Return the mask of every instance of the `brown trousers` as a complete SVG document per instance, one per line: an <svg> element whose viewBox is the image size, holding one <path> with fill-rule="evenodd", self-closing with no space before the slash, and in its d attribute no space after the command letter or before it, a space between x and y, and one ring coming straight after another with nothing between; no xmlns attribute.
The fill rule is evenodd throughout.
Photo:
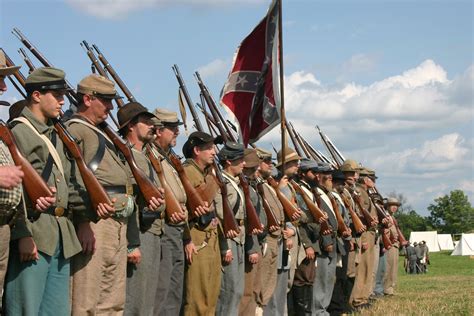
<svg viewBox="0 0 474 316"><path fill-rule="evenodd" d="M122 220L117 220L110 218L96 223L90 223L96 239L96 249L94 255L88 255L81 253L73 257L71 270L72 276L72 315L97 315L101 314L114 315L122 315L124 310L126 286L127 244L126 232L127 228L126 219Z"/></svg>
<svg viewBox="0 0 474 316"><path fill-rule="evenodd" d="M398 272L398 265L399 249L396 247L392 247L385 253L386 261L386 268L384 276L384 294L393 295L397 280Z"/></svg>
<svg viewBox="0 0 474 316"><path fill-rule="evenodd" d="M282 237L275 237L268 235L266 239L267 248L265 255L261 258L261 262L260 273L262 282L261 286L261 290L257 298L258 305L262 306L266 306L272 297L276 287L277 283L277 275L278 253L279 246L278 245L278 240Z"/></svg>
<svg viewBox="0 0 474 316"><path fill-rule="evenodd" d="M365 235L363 239L368 245L368 249L361 251L360 259L356 268L356 273L354 286L351 295L349 302L354 306L357 306L363 304L368 303L368 299L372 288L373 287L371 283L373 279L374 262L375 248L375 232L368 231L370 232L364 232Z"/></svg>
<svg viewBox="0 0 474 316"><path fill-rule="evenodd" d="M185 280L185 288L184 315L199 315L206 316L215 315L216 307L220 291L221 283L221 262L218 238L218 233L216 228L205 231L193 227L190 231L191 238L196 247L199 248L198 253L193 255L192 263L186 265ZM207 245L202 247L204 241Z"/></svg>
<svg viewBox="0 0 474 316"><path fill-rule="evenodd" d="M261 252L259 253L260 257L258 263L254 264L249 263L247 255L245 263L245 279L244 292L241 300L239 306L239 315L243 316L250 315L255 315L257 306L257 301L258 297L261 292L261 286L262 280L261 276L262 264L262 257Z"/></svg>
<svg viewBox="0 0 474 316"><path fill-rule="evenodd" d="M0 287L0 300L3 293L3 287L8 264L9 252L10 232L10 228L8 224L7 224L0 226Z"/></svg>

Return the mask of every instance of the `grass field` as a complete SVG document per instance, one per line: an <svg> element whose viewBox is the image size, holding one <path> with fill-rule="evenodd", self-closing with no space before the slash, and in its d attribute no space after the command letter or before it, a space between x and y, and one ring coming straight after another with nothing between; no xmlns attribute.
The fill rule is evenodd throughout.
<svg viewBox="0 0 474 316"><path fill-rule="evenodd" d="M430 253L431 266L430 264L428 274L418 275L407 275L403 269L403 257L400 257L398 286L396 290L396 295L392 297L385 297L376 301L370 309L361 313L360 315L468 315L474 315L474 259L469 258L469 256L450 256L450 252Z"/></svg>

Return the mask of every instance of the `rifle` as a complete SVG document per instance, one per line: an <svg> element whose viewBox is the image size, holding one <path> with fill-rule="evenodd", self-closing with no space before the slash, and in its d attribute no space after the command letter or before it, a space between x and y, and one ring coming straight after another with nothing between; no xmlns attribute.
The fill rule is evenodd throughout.
<svg viewBox="0 0 474 316"><path fill-rule="evenodd" d="M126 160L129 165L136 182L146 201L149 202L153 197L158 198L163 198L162 194L146 175L138 166L133 156L132 150L129 144L121 138L121 136L116 132L104 121L97 126L102 129L114 144L119 151L123 154Z"/></svg>
<svg viewBox="0 0 474 316"><path fill-rule="evenodd" d="M160 160L155 154L151 148L150 144L145 145L145 153L157 174L157 175L164 190L164 198L166 205L166 212L169 219L174 213L181 212L182 210L181 206L171 189L167 184L166 180L164 176Z"/></svg>
<svg viewBox="0 0 474 316"><path fill-rule="evenodd" d="M9 150L13 160L16 166L20 166L24 174L22 182L26 192L32 202L35 203L41 197L51 197L54 195L44 180L32 166L27 159L23 156L19 150L12 132L2 120L0 120L0 139L2 140Z"/></svg>
<svg viewBox="0 0 474 316"><path fill-rule="evenodd" d="M287 130L296 152L298 155L298 156L302 157L304 156L302 151L300 150L299 145L296 138L294 130L292 124L291 126L287 120L285 124L287 126ZM306 155L306 152L305 153Z"/></svg>
<svg viewBox="0 0 474 316"><path fill-rule="evenodd" d="M93 173L87 166L84 161L81 151L75 139L69 133L63 124L59 119L53 119L54 126L57 132L63 143L75 161L77 165L84 183L86 189L90 197L92 206L94 210L98 210L98 205L102 203L106 204L113 205L108 196L106 192Z"/></svg>
<svg viewBox="0 0 474 316"><path fill-rule="evenodd" d="M344 160L344 159L340 153L336 150L335 149L332 143L327 136L323 133L319 127L320 126L316 126L319 132L321 139L323 143L326 147L328 151L331 155L337 167L341 166ZM337 160L339 159L343 160L341 161Z"/></svg>
<svg viewBox="0 0 474 316"><path fill-rule="evenodd" d="M356 213L353 208L350 202L351 201L348 201L346 196L341 192L340 195L343 201L345 206L348 210L351 217L354 228L358 234L360 234L365 231L366 231L366 227L362 222L360 218Z"/></svg>
<svg viewBox="0 0 474 316"><path fill-rule="evenodd" d="M300 217L300 212L294 204L280 191L278 182L272 177L269 177L267 180L268 184L275 190L277 197L282 205L285 213L291 220L295 220Z"/></svg>
<svg viewBox="0 0 474 316"><path fill-rule="evenodd" d="M367 226L368 227L374 227L378 224L378 220L371 215L362 205L360 198L360 194L355 191L353 193L353 198L360 210L361 211Z"/></svg>
<svg viewBox="0 0 474 316"><path fill-rule="evenodd" d="M259 178L257 180L257 186L256 184L257 191L261 198L263 207L267 217L268 227L270 231L270 227L275 226L280 227L280 222L276 217L276 216L271 208L271 207L265 197L265 194L263 186L263 180Z"/></svg>
<svg viewBox="0 0 474 316"><path fill-rule="evenodd" d="M226 123L226 122L217 108L214 101L207 88L204 84L198 72L195 72L195 76L196 78L202 94L210 110L215 122L217 123L217 126L221 135L225 141L230 140L235 142L236 140L231 131L230 127ZM247 181L244 177L243 174L239 174L240 185L241 185L244 194L246 210L247 220L248 223L247 228L249 232L257 233L261 233L263 230L263 226L260 221L259 217L251 200Z"/></svg>
<svg viewBox="0 0 474 316"><path fill-rule="evenodd" d="M338 225L338 232L341 236L346 237L350 236L351 232L350 228L347 227L345 223L339 208L339 206L334 196L331 192L327 192L327 196L328 196L331 202L334 212L335 213Z"/></svg>
<svg viewBox="0 0 474 316"><path fill-rule="evenodd" d="M305 203L315 220L321 225L321 229L322 235L328 235L332 233L332 229L329 225L327 221L327 215L318 207L316 203L314 203L303 189L293 180L291 180L290 183L297 193L301 195Z"/></svg>
<svg viewBox="0 0 474 316"><path fill-rule="evenodd" d="M300 135L296 132L292 123L290 121L288 125L290 131L294 136L294 138L295 140L302 149L305 154L306 157L310 159L312 158L313 159L319 162L320 160L316 157L312 155L311 154L304 144Z"/></svg>

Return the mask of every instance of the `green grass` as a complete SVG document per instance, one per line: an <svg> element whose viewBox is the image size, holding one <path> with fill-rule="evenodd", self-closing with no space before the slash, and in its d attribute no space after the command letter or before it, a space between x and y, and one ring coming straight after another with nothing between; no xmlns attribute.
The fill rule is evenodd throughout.
<svg viewBox="0 0 474 316"><path fill-rule="evenodd" d="M395 296L391 297L385 297L376 301L370 309L361 313L363 315L474 315L474 260L467 256L450 256L450 252L430 253L430 259L431 263L428 268L428 273L421 275L406 275L403 266L403 257L400 257L399 264L399 273L398 284Z"/></svg>

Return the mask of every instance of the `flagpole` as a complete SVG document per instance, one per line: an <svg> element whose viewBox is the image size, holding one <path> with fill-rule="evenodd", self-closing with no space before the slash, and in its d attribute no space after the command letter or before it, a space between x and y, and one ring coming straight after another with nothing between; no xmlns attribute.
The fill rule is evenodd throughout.
<svg viewBox="0 0 474 316"><path fill-rule="evenodd" d="M280 108L281 130L281 145L282 173L284 173L285 166L286 146L286 120L284 102L284 84L283 61L283 41L282 18L282 0L278 0L279 17L278 21L278 25L279 33L278 31L279 39L279 56L280 60L279 64L280 86Z"/></svg>

